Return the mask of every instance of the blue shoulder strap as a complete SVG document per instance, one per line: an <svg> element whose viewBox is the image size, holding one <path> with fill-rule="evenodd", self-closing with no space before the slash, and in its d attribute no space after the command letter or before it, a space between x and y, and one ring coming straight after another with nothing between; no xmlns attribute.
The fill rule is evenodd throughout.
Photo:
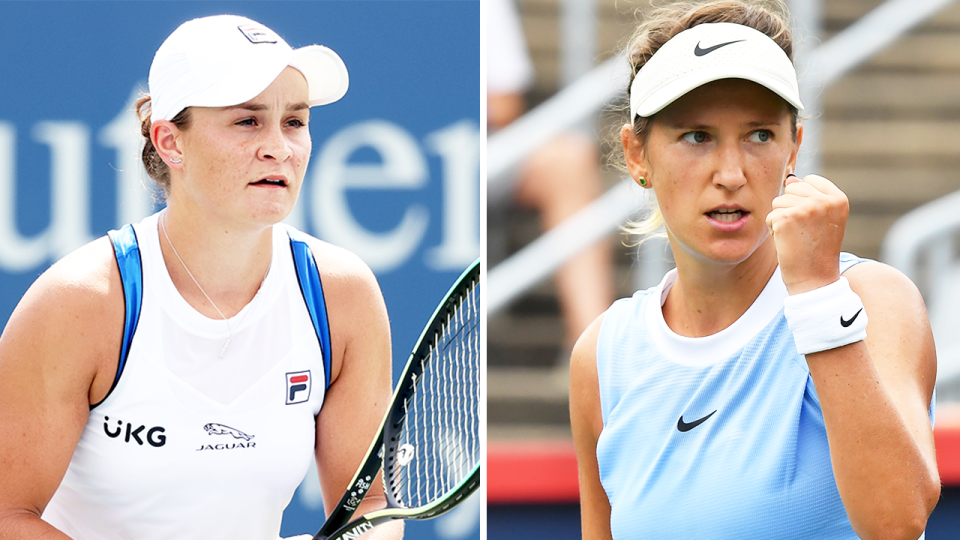
<svg viewBox="0 0 960 540"><path fill-rule="evenodd" d="M308 245L304 234L294 228L287 226L299 285L321 347L322 358L324 366L325 388L329 388L330 383L331 361L330 335L325 300L317 266L311 250Z"/></svg>
<svg viewBox="0 0 960 540"><path fill-rule="evenodd" d="M125 305L125 316L123 338L116 377L111 387L110 393L118 383L126 362L131 344L138 325L142 301L142 267L137 237L132 225L128 224L117 230L109 231L108 234L113 244L116 259L122 281Z"/></svg>

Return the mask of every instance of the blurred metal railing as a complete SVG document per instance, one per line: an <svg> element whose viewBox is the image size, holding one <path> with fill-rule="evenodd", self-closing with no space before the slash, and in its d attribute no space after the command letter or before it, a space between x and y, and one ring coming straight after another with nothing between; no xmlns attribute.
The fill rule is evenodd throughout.
<svg viewBox="0 0 960 540"><path fill-rule="evenodd" d="M513 188L514 179L511 175L513 171L526 157L558 135L579 125L595 116L596 112L622 94L625 90L629 74L627 63L617 56L603 63L509 125L489 137L487 145L487 195L488 205L496 206L502 204L509 196Z"/></svg>
<svg viewBox="0 0 960 540"><path fill-rule="evenodd" d="M957 331L960 326L960 310L956 309L960 297L960 264L956 248L960 225L960 190L917 208L903 216L893 224L884 239L881 250L881 260L900 270L917 284L924 297L936 342L938 361L937 384L960 378L960 335Z"/></svg>
<svg viewBox="0 0 960 540"><path fill-rule="evenodd" d="M488 272L487 314L493 314L506 306L508 302L550 275L568 259L570 253L577 253L617 230L620 222L609 219L609 215L627 216L636 211L646 192L629 180L625 180L601 196L574 216L548 231L516 254Z"/></svg>

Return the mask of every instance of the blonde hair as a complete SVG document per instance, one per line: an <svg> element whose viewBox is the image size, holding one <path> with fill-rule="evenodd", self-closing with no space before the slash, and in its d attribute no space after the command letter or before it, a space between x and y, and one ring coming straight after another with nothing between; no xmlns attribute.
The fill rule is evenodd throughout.
<svg viewBox="0 0 960 540"><path fill-rule="evenodd" d="M632 35L625 49L626 55L631 67L631 74L628 89L642 67L668 40L683 31L704 23L728 22L751 27L767 35L793 60L793 39L789 26L789 13L783 0L713 0L709 1L678 1L657 8L649 14ZM639 237L635 242L624 242L630 246L637 246L648 238L665 234L654 234L663 224L663 218L655 199L651 197L652 210L639 221L629 221L621 230L630 237ZM634 134L642 144L646 144L653 117L637 117L631 118ZM798 111L788 104L792 122L793 139L797 139ZM626 102L621 108L629 115L629 92L627 92ZM613 147L621 150L618 128ZM618 155L618 165L625 161Z"/></svg>

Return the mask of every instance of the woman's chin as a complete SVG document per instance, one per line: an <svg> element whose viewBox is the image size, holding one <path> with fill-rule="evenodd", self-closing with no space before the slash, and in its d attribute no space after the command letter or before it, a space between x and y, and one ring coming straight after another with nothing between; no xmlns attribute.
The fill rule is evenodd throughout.
<svg viewBox="0 0 960 540"><path fill-rule="evenodd" d="M294 203L289 203L272 201L270 202L262 202L256 205L256 207L251 209L250 215L255 222L265 224L273 224L281 222L287 218L292 212L294 207Z"/></svg>
<svg viewBox="0 0 960 540"><path fill-rule="evenodd" d="M685 250L696 259L705 263L723 266L736 265L744 262L754 255L762 247L762 242L747 239L735 240L726 239L702 244L695 249L691 249L685 246Z"/></svg>

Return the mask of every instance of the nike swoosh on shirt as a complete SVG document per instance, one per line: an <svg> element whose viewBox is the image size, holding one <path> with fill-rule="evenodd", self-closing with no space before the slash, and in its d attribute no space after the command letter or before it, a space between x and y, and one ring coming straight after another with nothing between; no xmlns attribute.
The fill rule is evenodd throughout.
<svg viewBox="0 0 960 540"><path fill-rule="evenodd" d="M716 410L699 419L689 423L684 422L682 414L678 420L677 429L681 432L686 432L691 430L700 425L710 417L718 411Z"/></svg>
<svg viewBox="0 0 960 540"><path fill-rule="evenodd" d="M696 57L703 56L712 52L722 47L735 43L741 42L746 40L738 40L719 44L704 49L700 47L699 41L695 47L694 53Z"/></svg>

